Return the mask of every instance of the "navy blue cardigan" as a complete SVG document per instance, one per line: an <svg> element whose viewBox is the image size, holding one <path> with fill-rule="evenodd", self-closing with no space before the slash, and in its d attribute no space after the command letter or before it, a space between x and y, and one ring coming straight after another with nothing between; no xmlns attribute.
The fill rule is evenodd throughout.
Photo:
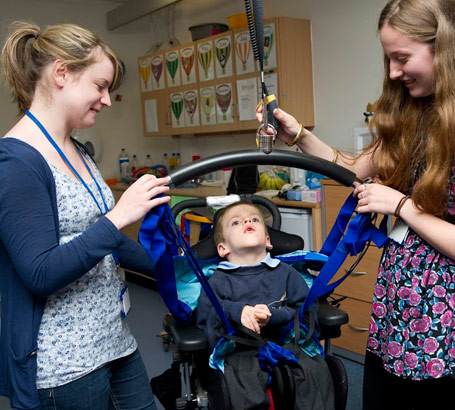
<svg viewBox="0 0 455 410"><path fill-rule="evenodd" d="M122 267L151 275L153 268L143 248L136 242L123 235L106 217L102 217L81 235L64 245L59 245L59 226L55 182L48 164L39 152L28 144L12 138L1 138L0 144L0 288L2 299L0 351L0 395L8 396L14 409L40 409L36 385L37 364L36 360L37 336L46 300L48 296L81 277L105 257L117 249Z"/></svg>

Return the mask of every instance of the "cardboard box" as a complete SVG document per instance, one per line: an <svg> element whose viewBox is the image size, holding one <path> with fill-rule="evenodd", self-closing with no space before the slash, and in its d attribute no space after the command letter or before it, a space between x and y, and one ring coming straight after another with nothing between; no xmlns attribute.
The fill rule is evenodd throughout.
<svg viewBox="0 0 455 410"><path fill-rule="evenodd" d="M320 189L306 190L305 190L301 188L291 190L287 191L286 195L288 200L301 201L306 202L310 202L314 203L321 202L321 193Z"/></svg>
<svg viewBox="0 0 455 410"><path fill-rule="evenodd" d="M316 203L321 202L321 193L320 189L315 189L311 190L302 190L301 193L301 201L305 202L309 202Z"/></svg>

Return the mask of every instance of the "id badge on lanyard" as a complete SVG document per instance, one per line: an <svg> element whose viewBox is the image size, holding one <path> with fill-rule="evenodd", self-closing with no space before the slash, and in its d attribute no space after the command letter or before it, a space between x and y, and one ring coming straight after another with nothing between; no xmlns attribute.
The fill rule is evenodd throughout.
<svg viewBox="0 0 455 410"><path fill-rule="evenodd" d="M131 304L130 299L128 287L125 284L121 291L120 296L121 307L122 317L127 317L128 314L131 308Z"/></svg>
<svg viewBox="0 0 455 410"><path fill-rule="evenodd" d="M397 218L393 228L388 236L389 236L389 238L393 240L399 244L402 245L404 244L406 239L409 232L409 228L407 224L401 219Z"/></svg>

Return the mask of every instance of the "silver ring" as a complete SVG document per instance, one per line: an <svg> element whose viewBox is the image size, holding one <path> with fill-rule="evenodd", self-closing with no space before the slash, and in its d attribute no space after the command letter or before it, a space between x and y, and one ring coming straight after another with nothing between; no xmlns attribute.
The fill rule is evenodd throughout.
<svg viewBox="0 0 455 410"><path fill-rule="evenodd" d="M368 189L368 185L365 181L364 183L364 189L367 190Z"/></svg>

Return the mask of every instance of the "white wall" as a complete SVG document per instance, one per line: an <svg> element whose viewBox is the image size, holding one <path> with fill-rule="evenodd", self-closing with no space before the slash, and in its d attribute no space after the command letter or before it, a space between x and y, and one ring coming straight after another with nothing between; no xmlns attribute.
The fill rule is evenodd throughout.
<svg viewBox="0 0 455 410"><path fill-rule="evenodd" d="M382 80L382 57L376 30L378 13L387 0L264 0L264 17L284 16L310 19L312 23L314 83L316 124L314 132L327 142L340 148L352 149L353 128L364 126L363 113L368 102L372 102L378 97ZM117 3L106 1L91 2L83 0L62 4L57 0L17 0L0 4L0 27L3 40L9 23L15 20L31 20L41 25L69 22L79 24L95 31L119 53L126 66L126 76L121 88L115 92L122 95L122 102L112 102L112 107L102 112L95 127L103 142L103 153L99 164L105 178L116 174L118 152L124 146L130 154L136 153L142 157L149 152L155 162L159 162L163 152L181 152L185 163L195 154L205 156L217 153L254 147L254 136L236 135L209 137L195 137L189 136L181 138L166 137L144 138L142 132L137 65L137 57L145 54L153 43L148 18L112 31L107 30L105 20L106 11L116 7ZM208 22L226 22L226 16L244 11L244 2L240 0L184 0L176 5L175 34L182 44L191 40L188 26ZM0 87L0 135L6 133L16 119L16 107L11 104L7 89Z"/></svg>

